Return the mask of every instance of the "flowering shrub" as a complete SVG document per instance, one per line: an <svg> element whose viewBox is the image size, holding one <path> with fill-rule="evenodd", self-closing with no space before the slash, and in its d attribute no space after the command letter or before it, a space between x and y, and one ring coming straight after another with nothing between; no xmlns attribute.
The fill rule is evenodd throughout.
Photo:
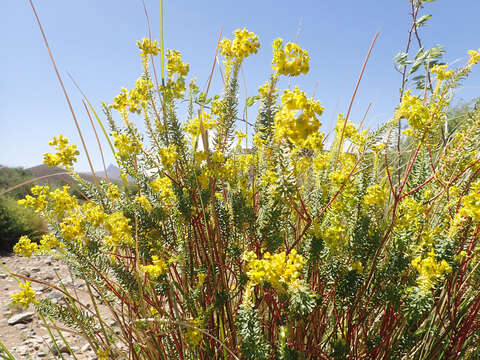
<svg viewBox="0 0 480 360"><path fill-rule="evenodd" d="M218 47L224 58L224 92L210 100L192 81L186 84L189 68L177 50L167 51L166 78L159 84L150 71L162 49L149 38L138 42L144 72L131 89L124 89L104 111L111 127L112 147L123 175L125 187L104 181L89 184L73 173L72 166L78 151L61 135L50 143L58 152L45 155L45 163L69 168L87 199L77 199L67 190L36 186L21 204L37 211L50 223L51 231L37 244L22 236L14 251L22 255L53 253L68 264L77 276L87 280L94 305L98 296L121 328L118 333L104 321L96 306L86 309L73 294L67 293L69 302L56 304L47 299L36 299L29 281L20 284L22 290L11 299L25 306L33 302L39 314L64 323L87 338L100 358L139 359L406 359L474 358L480 337L478 276L480 213L480 188L478 146L480 138L480 109L475 109L457 129L446 129L449 94L480 59L479 51L471 51L467 64L456 69L437 65L428 70L434 86L417 95L406 90L393 119L374 131L362 130L341 113L328 150L320 129L323 107L298 88L277 90L280 77L307 74L311 62L307 52L296 44L274 40L271 78L259 88L260 105L251 149L242 146L247 135L235 129L238 118L238 79L240 67L260 46L258 37L245 29L235 31L234 40L223 39ZM402 138L409 143L404 160L392 154L391 133L402 118L409 122ZM188 112L184 123L179 120L176 108L186 101ZM146 125L146 134L141 134L135 125L139 115ZM438 133L448 131L447 142L441 142ZM137 189L127 187L127 174ZM122 125L113 120L118 115Z"/></svg>

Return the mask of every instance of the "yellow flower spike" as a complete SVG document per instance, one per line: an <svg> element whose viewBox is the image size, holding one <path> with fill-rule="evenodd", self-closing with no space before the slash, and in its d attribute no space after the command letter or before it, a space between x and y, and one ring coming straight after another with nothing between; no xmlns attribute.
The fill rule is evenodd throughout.
<svg viewBox="0 0 480 360"><path fill-rule="evenodd" d="M191 135L192 140L195 140L200 134L201 128L201 124L203 124L204 129L207 130L213 129L216 124L216 120L212 120L212 116L208 113L202 112L199 117L195 117L188 122L184 126L184 130Z"/></svg>
<svg viewBox="0 0 480 360"><path fill-rule="evenodd" d="M452 70L447 70L447 65L445 64L443 65L434 65L430 71L432 72L430 73L436 74L437 79L440 81L447 80L453 77L454 75L454 71Z"/></svg>
<svg viewBox="0 0 480 360"><path fill-rule="evenodd" d="M376 206L383 207L388 199L388 190L389 189L384 186L383 187L377 184L369 186L366 190L366 193L364 197L363 201L366 206Z"/></svg>
<svg viewBox="0 0 480 360"><path fill-rule="evenodd" d="M287 43L283 48L283 40L279 38L273 42L273 53L272 68L278 75L297 76L303 73L304 74L308 73L309 69L309 63L310 59L307 51L301 48L296 43Z"/></svg>
<svg viewBox="0 0 480 360"><path fill-rule="evenodd" d="M146 265L141 265L140 268L141 271L146 274L148 273L153 281L157 279L164 274L168 268L167 263L162 259L157 256L153 255L152 258L152 264Z"/></svg>
<svg viewBox="0 0 480 360"><path fill-rule="evenodd" d="M430 112L429 108L424 105L422 100L416 96L412 96L410 90L405 92L402 101L395 113L395 118L397 119L406 118L409 124L413 131L420 130L425 130L430 120Z"/></svg>
<svg viewBox="0 0 480 360"><path fill-rule="evenodd" d="M120 134L113 130L112 135L114 139L114 145L119 151L115 154L122 160L126 160L132 155L140 153L142 148L142 143L124 133Z"/></svg>
<svg viewBox="0 0 480 360"><path fill-rule="evenodd" d="M42 235L40 242L41 246L39 248L41 251L48 252L55 248L63 247L62 246L62 245L56 237L51 234L45 234L47 235Z"/></svg>
<svg viewBox="0 0 480 360"><path fill-rule="evenodd" d="M468 66L470 67L476 64L480 61L480 48L478 51L474 50L469 50L468 53L470 57L468 61Z"/></svg>
<svg viewBox="0 0 480 360"><path fill-rule="evenodd" d="M48 153L44 154L44 160L43 162L49 166L62 166L68 169L72 167L73 163L77 161L77 156L80 154L78 150L76 145L68 145L68 139L61 134L57 137L54 137L48 144L54 147L57 152L56 154L50 154Z"/></svg>
<svg viewBox="0 0 480 360"><path fill-rule="evenodd" d="M166 56L167 60L167 70L170 77L171 77L175 74L178 74L180 76L185 76L188 74L189 70L189 64L187 63L183 63L181 60L181 54L179 51L175 50L168 49L167 52Z"/></svg>
<svg viewBox="0 0 480 360"><path fill-rule="evenodd" d="M38 247L37 243L32 242L29 237L25 236L21 236L17 243L14 245L13 250L15 254L21 255L25 257L31 257L31 256L39 251L39 247Z"/></svg>
<svg viewBox="0 0 480 360"><path fill-rule="evenodd" d="M245 29L238 29L234 31L235 37L233 41L227 39L223 39L219 45L221 54L228 60L240 62L252 54L256 54L260 45L257 35L251 32L244 28Z"/></svg>
<svg viewBox="0 0 480 360"><path fill-rule="evenodd" d="M153 208L153 207L148 199L144 196L136 196L135 198L135 202L137 202L142 208L148 212L152 210Z"/></svg>
<svg viewBox="0 0 480 360"><path fill-rule="evenodd" d="M423 258L419 256L412 260L411 265L418 271L419 275L417 279L417 283L420 289L425 292L429 292L436 283L445 279L445 275L451 272L452 270L449 264L445 260L439 261L435 260L436 255L432 249L427 255L427 257Z"/></svg>
<svg viewBox="0 0 480 360"><path fill-rule="evenodd" d="M137 41L137 45L141 51L142 56L152 55L157 56L160 50L158 46L158 42L155 40L151 40L144 37L142 40Z"/></svg>
<svg viewBox="0 0 480 360"><path fill-rule="evenodd" d="M174 163L178 160L179 156L177 152L177 147L174 145L167 146L169 147L159 149L159 155L161 159L162 164L166 170L172 167Z"/></svg>
<svg viewBox="0 0 480 360"><path fill-rule="evenodd" d="M298 288L299 285L298 280L301 275L303 266L307 261L293 249L289 254L288 258L285 252L274 254L267 252L263 255L263 259L257 259L253 252L244 253L243 259L247 262L247 274L252 284L257 285L263 282L267 282L279 292L284 293Z"/></svg>
<svg viewBox="0 0 480 360"><path fill-rule="evenodd" d="M118 186L114 184L109 184L107 188L107 194L106 194L109 199L113 201L116 200L117 200L120 198L120 194Z"/></svg>
<svg viewBox="0 0 480 360"><path fill-rule="evenodd" d="M18 304L24 307L28 307L30 304L38 302L37 301L36 297L35 299L36 292L32 289L30 280L25 282L26 283L19 283L19 286L21 290L17 293L11 295L13 305L14 304Z"/></svg>
<svg viewBox="0 0 480 360"><path fill-rule="evenodd" d="M134 242L131 233L132 226L129 224L130 220L121 212L116 212L107 216L107 218L105 221L105 229L110 232L110 236L105 238L106 244L113 248L119 247L117 246L121 245L132 245Z"/></svg>
<svg viewBox="0 0 480 360"><path fill-rule="evenodd" d="M307 147L318 142L315 140L309 141L310 136L317 137L319 128L321 124L317 117L321 115L324 109L319 102L307 97L305 93L296 86L293 91L286 89L282 97L282 108L276 114L274 118L274 136L276 141L280 141L286 137L295 145L301 147Z"/></svg>
<svg viewBox="0 0 480 360"><path fill-rule="evenodd" d="M170 206L174 203L175 199L175 194L174 194L171 180L167 177L159 177L150 183L150 187L152 188L153 192L157 194L158 198L163 204L165 206Z"/></svg>

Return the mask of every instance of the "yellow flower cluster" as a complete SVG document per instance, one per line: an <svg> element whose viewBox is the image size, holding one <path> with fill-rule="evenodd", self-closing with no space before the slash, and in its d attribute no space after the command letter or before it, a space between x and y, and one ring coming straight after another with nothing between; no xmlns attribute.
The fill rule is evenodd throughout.
<svg viewBox="0 0 480 360"><path fill-rule="evenodd" d="M330 225L325 229L322 235L323 239L328 247L332 253L336 254L344 245L346 241L346 228L337 217L333 217L330 221Z"/></svg>
<svg viewBox="0 0 480 360"><path fill-rule="evenodd" d="M303 266L306 262L305 258L297 253L294 248L287 256L285 252L278 253L273 255L268 252L264 254L263 259L257 259L255 253L251 251L244 254L244 258L247 262L247 275L252 283L257 285L263 282L267 282L278 291L282 293L298 290L301 285L300 277L302 273Z"/></svg>
<svg viewBox="0 0 480 360"><path fill-rule="evenodd" d="M167 60L167 69L169 76L173 76L173 74L177 74L180 76L185 76L188 74L189 70L189 64L187 63L183 63L181 60L181 54L179 51L175 50L168 49L167 52L166 56Z"/></svg>
<svg viewBox="0 0 480 360"><path fill-rule="evenodd" d="M202 332L197 329L202 327L202 321L200 317L198 317L188 321L188 322L190 326L186 326L185 335L187 340L190 344L194 346L198 346L202 340L203 336Z"/></svg>
<svg viewBox="0 0 480 360"><path fill-rule="evenodd" d="M105 222L105 229L110 232L110 236L105 237L105 243L111 247L116 248L121 245L133 245L134 242L131 233L132 226L128 224L130 220L121 212L116 212L109 215L108 216Z"/></svg>
<svg viewBox="0 0 480 360"><path fill-rule="evenodd" d="M18 205L23 206L26 208L31 208L35 210L35 212L40 212L45 210L48 204L47 198L48 194L49 188L48 186L43 186L37 185L33 187L30 190L35 197L30 195L26 195L25 199L17 200Z"/></svg>
<svg viewBox="0 0 480 360"><path fill-rule="evenodd" d="M35 297L36 293L32 288L30 284L32 283L29 281L24 282L26 283L20 283L19 286L21 290L17 293L11 295L13 305L14 304L18 304L24 307L28 307L31 303L36 303L37 301Z"/></svg>
<svg viewBox="0 0 480 360"><path fill-rule="evenodd" d="M459 211L459 216L464 217L471 217L475 223L480 221L480 193L479 195L480 187L480 181L472 183L471 189L467 195L462 198L462 207Z"/></svg>
<svg viewBox="0 0 480 360"><path fill-rule="evenodd" d="M234 31L235 36L233 41L227 39L223 39L220 44L220 50L222 55L229 60L235 60L240 62L247 57L252 54L256 54L260 45L257 35L251 32L244 28L245 29L238 29Z"/></svg>
<svg viewBox="0 0 480 360"><path fill-rule="evenodd" d="M73 164L77 159L76 158L79 154L79 152L76 145L68 145L68 139L61 134L57 137L53 137L53 139L47 143L51 146L54 146L57 153L53 154L48 153L44 154L44 158L43 162L49 166L62 166L68 168L72 168Z"/></svg>
<svg viewBox="0 0 480 360"><path fill-rule="evenodd" d="M173 204L175 199L175 196L173 191L172 184L171 180L167 177L159 177L150 183L150 185L153 190L157 195L159 199L165 206L169 206Z"/></svg>
<svg viewBox="0 0 480 360"><path fill-rule="evenodd" d="M38 252L39 248L38 249L38 244L33 242L26 236L21 236L17 243L14 245L13 250L15 254L21 255L25 257L30 257L34 254Z"/></svg>
<svg viewBox="0 0 480 360"><path fill-rule="evenodd" d="M155 280L161 276L165 273L167 269L167 265L165 261L157 256L153 255L152 258L152 264L146 265L141 265L140 269L141 269L142 272L147 273L150 275L151 279Z"/></svg>
<svg viewBox="0 0 480 360"><path fill-rule="evenodd" d="M383 207L388 199L388 192L386 188L379 185L379 184L369 186L366 190L366 193L364 197L363 201L366 206L378 206Z"/></svg>
<svg viewBox="0 0 480 360"><path fill-rule="evenodd" d="M70 186L66 185L61 189L56 189L48 194L48 198L52 201L53 208L58 218L62 218L65 212L71 211L73 209L78 205L77 199L69 194Z"/></svg>
<svg viewBox="0 0 480 360"><path fill-rule="evenodd" d="M201 132L201 126L203 123L203 129L208 130L213 129L216 124L216 120L212 120L211 114L202 112L199 117L195 117L185 124L184 130L190 134L193 140L197 139Z"/></svg>
<svg viewBox="0 0 480 360"><path fill-rule="evenodd" d="M179 155L177 152L177 147L174 145L167 146L169 147L159 149L159 155L161 159L162 164L165 169L167 169L171 168L174 163L176 162L179 157Z"/></svg>
<svg viewBox="0 0 480 360"><path fill-rule="evenodd" d="M396 119L406 118L410 126L414 130L425 130L430 120L430 112L428 107L423 104L422 100L415 96L412 96L410 90L407 90L404 95L401 103L396 111L395 115Z"/></svg>
<svg viewBox="0 0 480 360"><path fill-rule="evenodd" d="M142 208L148 212L152 210L153 208L153 207L149 200L144 196L136 196L135 198L135 202L139 204Z"/></svg>
<svg viewBox="0 0 480 360"><path fill-rule="evenodd" d="M159 54L160 49L158 46L158 42L155 40L151 40L144 37L140 42L140 40L136 41L138 46L141 51L142 56L145 57L149 55L153 55L155 56Z"/></svg>
<svg viewBox="0 0 480 360"><path fill-rule="evenodd" d="M62 247L62 245L56 237L51 234L44 234L46 235L42 235L40 242L41 246L38 248L42 251L48 252L53 249L58 247Z"/></svg>
<svg viewBox="0 0 480 360"><path fill-rule="evenodd" d="M283 40L279 38L273 41L273 54L272 69L279 75L284 75L297 76L303 73L304 74L308 73L309 69L309 63L310 59L307 50L300 48L296 43L287 43L283 48Z"/></svg>
<svg viewBox="0 0 480 360"><path fill-rule="evenodd" d="M269 81L268 80L265 84L260 86L258 90L259 94L261 98L266 98L271 95L276 96L276 92L279 90L275 87L271 85L273 84Z"/></svg>
<svg viewBox="0 0 480 360"><path fill-rule="evenodd" d="M447 70L447 65L445 64L443 65L434 65L431 70L431 73L436 74L437 79L441 81L446 80L447 80L453 77L455 73L454 72L453 70Z"/></svg>
<svg viewBox="0 0 480 360"><path fill-rule="evenodd" d="M149 92L152 87L153 89L153 83L149 80L142 78L136 80L134 88L129 90L125 88L121 88L121 93L114 98L113 103L111 107L120 112L125 121L127 118L127 110L132 113L140 113L142 109L145 109L148 103Z"/></svg>
<svg viewBox="0 0 480 360"><path fill-rule="evenodd" d="M106 194L108 198L109 199L113 201L117 200L120 198L120 194L118 186L114 184L108 184L107 187L107 192Z"/></svg>
<svg viewBox="0 0 480 360"><path fill-rule="evenodd" d="M438 281L442 281L446 274L450 273L452 270L449 264L444 260L440 261L436 261L435 256L436 256L433 250L431 250L426 258L422 258L421 256L416 257L411 263L414 268L418 271L419 275L417 279L417 283L420 289L427 293Z"/></svg>
<svg viewBox="0 0 480 360"><path fill-rule="evenodd" d="M368 131L367 130L359 131L355 125L349 120L345 126L345 121L344 116L341 112L338 116L337 125L336 123L335 131L338 136L341 136L343 130L343 135L344 139L350 139L354 144L361 145L365 144L366 140L366 135Z"/></svg>
<svg viewBox="0 0 480 360"><path fill-rule="evenodd" d="M119 134L113 130L112 135L114 139L114 144L118 151L116 154L121 160L127 160L131 155L140 153L142 148L142 143L135 138L131 137L124 133Z"/></svg>
<svg viewBox="0 0 480 360"><path fill-rule="evenodd" d="M470 57L468 61L468 66L470 67L476 64L480 61L480 49L477 51L473 50L469 50L468 53Z"/></svg>
<svg viewBox="0 0 480 360"><path fill-rule="evenodd" d="M324 109L319 102L307 97L305 93L296 86L293 91L287 89L282 96L282 108L276 114L274 118L274 135L276 140L280 141L284 138L288 138L292 143L299 147L308 147L310 142L308 140L309 136L317 134L321 124L316 115L322 115Z"/></svg>

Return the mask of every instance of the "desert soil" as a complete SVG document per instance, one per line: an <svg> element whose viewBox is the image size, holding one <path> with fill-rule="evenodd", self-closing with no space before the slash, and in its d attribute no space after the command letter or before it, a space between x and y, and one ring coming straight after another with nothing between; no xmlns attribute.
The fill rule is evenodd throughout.
<svg viewBox="0 0 480 360"><path fill-rule="evenodd" d="M32 306L27 309L16 308L11 306L11 294L18 292L18 282L8 274L4 268L0 265L0 340L18 360L23 359L41 360L62 358L66 360L75 359L71 355L59 336L55 333L60 355L45 327ZM0 261L13 273L21 274L30 278L57 285L62 282L70 292L77 292L78 296L89 307L88 299L89 297L85 283L77 279L73 280L67 267L51 256L35 256L28 258L13 256L0 256ZM87 340L78 335L65 332L63 334L78 360L91 360L96 359L96 355L91 349ZM39 298L49 297L52 301L60 303L66 300L61 292L52 289L48 286L32 282L32 286Z"/></svg>

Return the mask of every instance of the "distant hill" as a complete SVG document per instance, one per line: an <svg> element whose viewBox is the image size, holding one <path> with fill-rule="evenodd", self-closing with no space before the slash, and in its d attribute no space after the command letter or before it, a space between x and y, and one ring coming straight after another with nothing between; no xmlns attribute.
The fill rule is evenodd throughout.
<svg viewBox="0 0 480 360"><path fill-rule="evenodd" d="M72 177L68 173L68 171L62 168L58 167L51 167L47 165L43 164L31 168L27 168L26 171L30 173L35 177L45 177L44 179L40 179L42 183L52 184L65 183L70 183L73 181ZM94 182L94 178L91 174L85 173L79 173L80 177L85 180L90 182Z"/></svg>
<svg viewBox="0 0 480 360"><path fill-rule="evenodd" d="M116 180L121 180L120 173L121 173L119 168L116 166L112 164L110 164L107 169L107 172L108 178ZM100 177L106 177L105 175L105 171L99 171L95 173L97 174L96 175Z"/></svg>

